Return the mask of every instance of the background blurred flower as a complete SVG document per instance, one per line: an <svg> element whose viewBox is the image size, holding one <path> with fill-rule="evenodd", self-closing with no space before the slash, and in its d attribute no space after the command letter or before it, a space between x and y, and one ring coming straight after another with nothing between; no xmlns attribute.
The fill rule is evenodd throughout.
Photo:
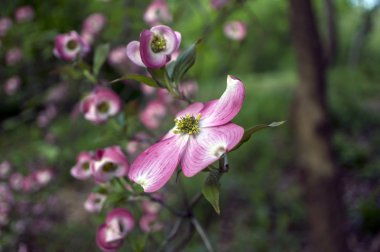
<svg viewBox="0 0 380 252"><path fill-rule="evenodd" d="M156 99L149 102L142 112L140 112L139 117L140 120L144 126L150 129L156 129L161 125L162 121L165 116L167 112L165 104L163 104L160 100Z"/></svg>
<svg viewBox="0 0 380 252"><path fill-rule="evenodd" d="M77 162L74 167L72 167L70 171L72 176L78 179L82 180L90 178L92 175L91 166L91 162L92 164L94 156L91 152L81 151L77 157Z"/></svg>
<svg viewBox="0 0 380 252"><path fill-rule="evenodd" d="M79 36L77 32L73 31L70 32L65 34L61 34L57 36L56 35L55 42L54 55L59 58L68 61L74 61L75 59L84 57L90 50L90 48L88 44Z"/></svg>
<svg viewBox="0 0 380 252"><path fill-rule="evenodd" d="M129 165L128 161L126 157L119 146L111 146L113 147L108 147L104 149L96 151L96 155L95 160L91 163L91 167L92 173L97 183L104 183L110 180L115 177L122 177L127 175L129 170Z"/></svg>
<svg viewBox="0 0 380 252"><path fill-rule="evenodd" d="M151 3L147 8L144 14L144 21L151 26L159 25L159 24L171 22L172 20L172 16L171 14L167 3L166 0L155 0L151 2Z"/></svg>
<svg viewBox="0 0 380 252"><path fill-rule="evenodd" d="M87 211L92 213L96 213L100 212L103 206L106 199L106 195L98 193L90 193L88 197L84 203L84 207Z"/></svg>
<svg viewBox="0 0 380 252"><path fill-rule="evenodd" d="M34 10L32 6L24 6L20 7L16 10L15 15L16 22L20 23L23 22L31 21L34 18L35 14Z"/></svg>
<svg viewBox="0 0 380 252"><path fill-rule="evenodd" d="M220 9L224 7L229 1L230 0L211 0L210 3L212 8L216 9Z"/></svg>
<svg viewBox="0 0 380 252"><path fill-rule="evenodd" d="M6 160L0 163L0 178L5 179L3 178L7 178L11 170L12 166L10 162Z"/></svg>
<svg viewBox="0 0 380 252"><path fill-rule="evenodd" d="M104 14L100 13L93 13L84 20L82 28L82 32L84 32L96 35L99 34L106 24L107 20L107 19Z"/></svg>
<svg viewBox="0 0 380 252"><path fill-rule="evenodd" d="M11 19L7 17L1 17L0 20L0 37L3 37L7 34L8 30L12 27L12 23L13 24Z"/></svg>
<svg viewBox="0 0 380 252"><path fill-rule="evenodd" d="M21 84L21 80L19 76L12 76L12 77L6 80L3 86L4 92L8 95L12 95L16 93L19 88Z"/></svg>
<svg viewBox="0 0 380 252"><path fill-rule="evenodd" d="M98 86L87 96L84 99L81 103L81 110L87 120L91 121L95 123L101 123L105 122L108 118L117 114L121 110L122 102L118 95L111 89L104 87Z"/></svg>
<svg viewBox="0 0 380 252"><path fill-rule="evenodd" d="M14 48L12 48L7 51L5 57L5 61L6 65L11 66L16 65L14 64L20 63L23 57L23 54L20 48L16 47Z"/></svg>
<svg viewBox="0 0 380 252"><path fill-rule="evenodd" d="M233 40L241 41L242 40L246 37L247 30L246 26L243 22L239 21L231 21L227 23L226 23L224 27L224 33L226 36L227 37Z"/></svg>

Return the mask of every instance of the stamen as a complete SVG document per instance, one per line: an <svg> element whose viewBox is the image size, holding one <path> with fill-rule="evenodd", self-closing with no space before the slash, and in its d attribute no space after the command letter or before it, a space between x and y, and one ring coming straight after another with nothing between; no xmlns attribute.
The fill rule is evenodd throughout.
<svg viewBox="0 0 380 252"><path fill-rule="evenodd" d="M105 172L113 172L117 169L117 165L111 162L109 162L105 163L102 167L102 170Z"/></svg>
<svg viewBox="0 0 380 252"><path fill-rule="evenodd" d="M200 132L199 127L199 123L201 116L201 114L197 114L199 115L195 118L194 116L188 114L188 115L182 117L178 119L177 118L174 120L176 127L176 128L173 132L173 133L178 134L184 134L195 135L199 133Z"/></svg>
<svg viewBox="0 0 380 252"><path fill-rule="evenodd" d="M164 37L155 35L151 43L151 48L154 53L157 53L162 51L166 49L166 39Z"/></svg>
<svg viewBox="0 0 380 252"><path fill-rule="evenodd" d="M89 162L86 162L82 164L82 168L83 170L87 170L91 167L90 166Z"/></svg>
<svg viewBox="0 0 380 252"><path fill-rule="evenodd" d="M109 111L109 107L110 107L108 102L101 102L101 103L97 105L97 110L102 113L107 113Z"/></svg>
<svg viewBox="0 0 380 252"><path fill-rule="evenodd" d="M67 43L67 48L70 50L74 50L76 49L78 45L77 41L73 40L69 40Z"/></svg>

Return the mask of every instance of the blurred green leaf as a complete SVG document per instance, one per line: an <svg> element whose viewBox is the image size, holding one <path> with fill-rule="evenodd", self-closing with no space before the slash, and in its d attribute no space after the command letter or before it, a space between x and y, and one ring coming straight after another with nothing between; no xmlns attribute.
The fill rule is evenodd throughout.
<svg viewBox="0 0 380 252"><path fill-rule="evenodd" d="M152 68L147 68L148 72L150 73L152 77L160 87L166 87L171 84L170 83L168 75L165 68L154 69Z"/></svg>
<svg viewBox="0 0 380 252"><path fill-rule="evenodd" d="M108 55L110 48L109 44L107 43L108 44L103 44L98 46L95 50L94 60L93 71L94 75L97 76Z"/></svg>
<svg viewBox="0 0 380 252"><path fill-rule="evenodd" d="M210 202L217 214L220 214L219 198L220 192L220 185L219 180L221 176L221 174L217 171L212 171L206 179L206 180L202 189L202 193L206 199L206 200Z"/></svg>
<svg viewBox="0 0 380 252"><path fill-rule="evenodd" d="M180 55L179 56L176 61L175 60L174 66L170 66L170 72L169 76L175 83L179 83L188 70L193 66L196 60L196 55L197 47L201 40L198 40L197 42L193 44ZM172 67L173 70L171 70Z"/></svg>
<svg viewBox="0 0 380 252"><path fill-rule="evenodd" d="M267 128L271 128L279 126L285 123L287 121L282 121L278 122L273 122L269 124L263 124L257 125L245 130L244 134L239 144L232 149L231 151L238 149L239 147L250 139L253 134L263 129Z"/></svg>
<svg viewBox="0 0 380 252"><path fill-rule="evenodd" d="M110 82L111 84L114 83L124 80L132 80L143 83L149 86L154 87L158 87L158 85L156 82L156 81L149 77L142 75L133 74L129 74L117 79Z"/></svg>
<svg viewBox="0 0 380 252"><path fill-rule="evenodd" d="M140 185L136 183L135 182L132 186L133 190L136 194L140 194L144 192L144 188Z"/></svg>

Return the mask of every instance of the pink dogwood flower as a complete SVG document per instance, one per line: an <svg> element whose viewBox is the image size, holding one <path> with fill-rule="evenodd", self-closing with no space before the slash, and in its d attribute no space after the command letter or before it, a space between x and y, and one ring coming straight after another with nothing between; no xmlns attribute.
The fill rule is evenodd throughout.
<svg viewBox="0 0 380 252"><path fill-rule="evenodd" d="M145 192L155 192L164 186L168 181L180 162L184 176L192 177L211 164L222 157L225 153L229 151L239 143L244 133L244 128L230 122L237 114L241 109L245 94L245 90L242 82L238 79L232 76L227 76L227 87L220 99L210 101L204 104L199 102L193 103L176 115L175 126L158 142L147 149L138 156L131 166L128 176L133 181L143 187Z"/></svg>
<svg viewBox="0 0 380 252"><path fill-rule="evenodd" d="M166 63L170 61L170 55L176 51L179 47L181 42L181 34L178 32L173 30L169 27L164 25L153 26L150 30L144 30L140 35L140 41L134 41L130 42L127 46L127 54L130 60L137 65L144 67L153 68L159 68L163 67Z"/></svg>
<svg viewBox="0 0 380 252"><path fill-rule="evenodd" d="M216 9L217 10L222 8L231 0L211 0L210 3L212 8Z"/></svg>
<svg viewBox="0 0 380 252"><path fill-rule="evenodd" d="M148 7L145 12L144 15L144 21L151 26L158 25L162 23L172 22L172 16L171 14L167 3L166 0L154 0Z"/></svg>
<svg viewBox="0 0 380 252"><path fill-rule="evenodd" d="M5 177L6 179L9 174L12 168L12 166L10 162L6 160L0 163L0 178L4 179Z"/></svg>
<svg viewBox="0 0 380 252"><path fill-rule="evenodd" d="M4 37L7 33L10 28L11 28L13 24L11 19L8 17L1 17L0 20L0 37Z"/></svg>
<svg viewBox="0 0 380 252"><path fill-rule="evenodd" d="M23 54L20 48L17 47L9 49L6 53L5 58L6 65L11 66L15 65L21 62L23 57Z"/></svg>
<svg viewBox="0 0 380 252"><path fill-rule="evenodd" d="M94 157L93 153L83 151L82 153L81 151L77 157L77 163L72 167L70 171L72 176L80 180L84 180L90 178L92 175L91 168L91 164L94 158Z"/></svg>
<svg viewBox="0 0 380 252"><path fill-rule="evenodd" d="M96 240L97 244L102 251L107 252L115 251L121 247L124 239L127 234L133 229L134 225L134 220L132 214L128 210L121 208L117 208L108 213L105 223L101 225L98 230Z"/></svg>
<svg viewBox="0 0 380 252"><path fill-rule="evenodd" d="M115 177L122 177L128 175L129 165L128 161L126 157L119 146L112 146L96 152L96 156L94 161L92 162L91 167L92 173L95 179L99 183L104 183L110 180Z"/></svg>
<svg viewBox="0 0 380 252"><path fill-rule="evenodd" d="M16 22L20 23L23 22L31 21L34 18L35 14L34 10L32 6L24 6L20 7L16 10L15 15Z"/></svg>
<svg viewBox="0 0 380 252"><path fill-rule="evenodd" d="M122 106L122 102L119 96L112 90L108 88L104 87L98 86L86 97L84 99L81 104L81 110L84 114L84 117L88 120L96 124L102 123L106 121L110 117L114 116L120 111Z"/></svg>
<svg viewBox="0 0 380 252"><path fill-rule="evenodd" d="M240 41L244 39L246 37L247 31L246 25L243 22L239 21L231 21L227 23L226 23L224 27L224 34L229 38L232 40L235 40Z"/></svg>
<svg viewBox="0 0 380 252"><path fill-rule="evenodd" d="M88 44L79 36L77 32L73 31L70 32L65 34L61 34L57 36L56 35L55 42L54 55L59 58L68 61L74 61L75 59L84 57L90 50L90 48Z"/></svg>
<svg viewBox="0 0 380 252"><path fill-rule="evenodd" d="M100 212L104 204L106 199L106 195L98 193L90 193L88 197L84 203L84 207L88 212L92 213L96 213Z"/></svg>
<svg viewBox="0 0 380 252"><path fill-rule="evenodd" d="M34 172L32 176L33 176L36 183L40 186L44 186L48 184L53 178L53 172L52 170L48 168L43 168L45 169L41 169Z"/></svg>
<svg viewBox="0 0 380 252"><path fill-rule="evenodd" d="M150 129L157 129L160 125L167 112L167 110L165 104L161 101L157 99L156 99L149 102L143 111L140 112L139 117L140 121L142 122L144 126Z"/></svg>
<svg viewBox="0 0 380 252"><path fill-rule="evenodd" d="M107 19L104 14L100 13L93 13L84 20L82 29L83 31L84 32L96 35L99 34L106 24L107 20Z"/></svg>

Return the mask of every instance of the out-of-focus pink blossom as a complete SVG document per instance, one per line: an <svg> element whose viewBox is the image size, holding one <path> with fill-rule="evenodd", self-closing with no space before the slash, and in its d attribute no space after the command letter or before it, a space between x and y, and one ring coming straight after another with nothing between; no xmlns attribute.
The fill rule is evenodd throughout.
<svg viewBox="0 0 380 252"><path fill-rule="evenodd" d="M235 147L240 141L244 133L243 128L231 122L241 109L245 95L245 89L243 83L238 79L229 75L227 78L227 87L220 99L210 101L204 104L199 102L190 105L176 115L175 126L158 142L147 149L138 156L131 166L128 176L131 180L139 184L143 187L145 192L155 192L164 186L169 180L180 162L184 176L192 177L211 164L219 159L226 153Z"/></svg>
<svg viewBox="0 0 380 252"><path fill-rule="evenodd" d="M163 223L159 221L159 216L155 214L145 214L140 218L139 225L141 229L141 230L147 233L155 232L159 231L163 229Z"/></svg>
<svg viewBox="0 0 380 252"><path fill-rule="evenodd" d="M10 171L11 171L12 166L10 162L6 160L0 163L0 178L5 179L3 178L7 178L7 175L8 177Z"/></svg>
<svg viewBox="0 0 380 252"><path fill-rule="evenodd" d="M154 0L147 8L144 14L144 21L151 26L159 25L159 24L171 22L172 20L172 16L171 14L167 3L166 0Z"/></svg>
<svg viewBox="0 0 380 252"><path fill-rule="evenodd" d="M4 88L4 92L8 95L12 95L16 93L19 88L21 84L21 80L19 76L13 76L11 77L5 81L3 88Z"/></svg>
<svg viewBox="0 0 380 252"><path fill-rule="evenodd" d="M56 105L52 104L49 104L45 110L41 111L37 117L37 122L38 126L42 128L48 126L50 123L56 116L58 112Z"/></svg>
<svg viewBox="0 0 380 252"><path fill-rule="evenodd" d="M16 10L15 15L16 22L21 23L21 22L25 22L33 20L35 14L34 10L32 6L24 6L20 7Z"/></svg>
<svg viewBox="0 0 380 252"><path fill-rule="evenodd" d="M194 98L198 91L198 84L197 82L193 80L189 80L182 83L181 84L179 87L179 91L186 97L190 98Z"/></svg>
<svg viewBox="0 0 380 252"><path fill-rule="evenodd" d="M71 169L71 175L76 178L80 180L84 180L89 178L92 176L91 167L91 162L92 164L94 158L94 154L90 152L83 151L82 150L77 157L77 163Z"/></svg>
<svg viewBox="0 0 380 252"><path fill-rule="evenodd" d="M156 88L150 86L145 84L141 84L141 86L140 84L142 92L146 95L152 95L156 90Z"/></svg>
<svg viewBox="0 0 380 252"><path fill-rule="evenodd" d="M90 193L90 194L84 203L84 207L87 211L92 213L96 213L100 212L103 206L106 199L106 195L98 193Z"/></svg>
<svg viewBox="0 0 380 252"><path fill-rule="evenodd" d="M36 190L38 186L38 184L37 184L34 176L30 175L29 175L25 177L24 178L22 182L22 187L23 191L27 192L31 192Z"/></svg>
<svg viewBox="0 0 380 252"><path fill-rule="evenodd" d="M163 67L166 63L170 61L170 55L179 49L181 41L181 34L178 32L173 30L169 27L164 25L153 26L150 30L145 30L141 32L140 37L140 41L134 41L130 42L127 46L127 55L132 62L139 66L151 68L159 68Z"/></svg>
<svg viewBox="0 0 380 252"><path fill-rule="evenodd" d="M128 141L126 148L128 154L133 155L140 152L145 149L149 146L149 135L143 132L137 132L134 137Z"/></svg>
<svg viewBox="0 0 380 252"><path fill-rule="evenodd" d="M117 94L109 88L98 86L82 101L81 106L81 110L84 114L85 118L90 121L97 124L105 122L108 118L117 114L121 109L122 104L121 100Z"/></svg>
<svg viewBox="0 0 380 252"><path fill-rule="evenodd" d="M101 32L101 31L104 27L106 25L107 19L104 14L100 13L93 13L84 20L83 24L82 31L87 33L96 35Z"/></svg>
<svg viewBox="0 0 380 252"><path fill-rule="evenodd" d="M227 23L226 23L224 27L224 34L229 38L232 40L236 40L239 41L243 40L246 36L247 32L246 24L240 21L231 21Z"/></svg>
<svg viewBox="0 0 380 252"><path fill-rule="evenodd" d="M6 17L1 17L0 20L0 37L4 37L7 33L8 31L12 26L12 20L10 18Z"/></svg>
<svg viewBox="0 0 380 252"><path fill-rule="evenodd" d="M69 85L67 82L63 82L54 86L48 90L45 100L46 103L59 103L64 101L69 92Z"/></svg>
<svg viewBox="0 0 380 252"><path fill-rule="evenodd" d="M53 177L53 173L51 169L47 168L43 169L41 169L34 172L32 176L34 176L34 179L38 186L43 186L47 185L51 181Z"/></svg>
<svg viewBox="0 0 380 252"><path fill-rule="evenodd" d="M9 179L9 184L12 189L17 191L22 189L23 185L24 176L21 174L17 172L11 175Z"/></svg>
<svg viewBox="0 0 380 252"><path fill-rule="evenodd" d="M120 47L116 47L111 50L108 56L108 61L111 66L120 68L121 67L125 67L128 65L129 61L129 60L126 54L125 47L123 46L118 46Z"/></svg>
<svg viewBox="0 0 380 252"><path fill-rule="evenodd" d="M86 31L82 31L80 35L81 39L83 40L85 44L90 45L92 45L95 39L95 35L92 33L90 33Z"/></svg>
<svg viewBox="0 0 380 252"><path fill-rule="evenodd" d="M70 32L65 34L61 34L56 36L55 41L54 55L59 58L68 61L74 61L75 59L84 57L90 50L90 48L88 44L79 36L77 32L73 31Z"/></svg>
<svg viewBox="0 0 380 252"><path fill-rule="evenodd" d="M101 225L98 230L96 240L98 247L103 251L108 252L115 251L121 247L124 239L127 234L133 229L134 225L134 220L132 214L128 210L121 208L117 208L108 213L106 219L105 224Z"/></svg>
<svg viewBox="0 0 380 252"><path fill-rule="evenodd" d="M156 99L149 102L145 108L141 113L140 111L139 118L140 120L144 125L145 126L150 129L157 129L161 124L162 120L165 116L167 112L166 107L160 100Z"/></svg>
<svg viewBox="0 0 380 252"><path fill-rule="evenodd" d="M91 170L93 175L95 179L98 183L104 183L110 180L115 177L122 177L127 175L129 169L129 165L128 161L126 157L119 146L112 146L96 152L95 160L91 164Z"/></svg>
<svg viewBox="0 0 380 252"><path fill-rule="evenodd" d="M0 183L0 202L11 203L13 200L13 195L9 187L6 183Z"/></svg>
<svg viewBox="0 0 380 252"><path fill-rule="evenodd" d="M211 0L210 3L212 8L216 9L217 10L222 8L230 1L228 0Z"/></svg>
<svg viewBox="0 0 380 252"><path fill-rule="evenodd" d="M12 48L7 51L5 57L5 61L6 65L11 66L15 65L21 61L23 57L23 55L21 49L17 47L13 48Z"/></svg>

